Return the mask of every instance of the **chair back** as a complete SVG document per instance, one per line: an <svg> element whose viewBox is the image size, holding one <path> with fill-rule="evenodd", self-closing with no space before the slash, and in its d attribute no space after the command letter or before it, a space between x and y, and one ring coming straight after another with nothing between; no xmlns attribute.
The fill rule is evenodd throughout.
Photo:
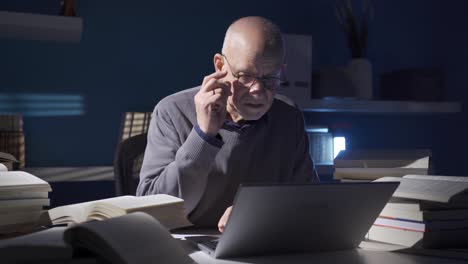
<svg viewBox="0 0 468 264"><path fill-rule="evenodd" d="M118 145L114 162L114 172L116 191L116 196L129 195L135 195L139 180L139 175L142 164L147 141L147 133L143 133L126 139Z"/></svg>

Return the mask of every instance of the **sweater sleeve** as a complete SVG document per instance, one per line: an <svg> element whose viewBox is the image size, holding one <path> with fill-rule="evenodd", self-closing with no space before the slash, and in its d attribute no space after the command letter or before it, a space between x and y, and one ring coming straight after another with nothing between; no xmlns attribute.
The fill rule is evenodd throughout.
<svg viewBox="0 0 468 264"><path fill-rule="evenodd" d="M298 140L296 145L294 167L294 177L295 181L300 182L305 182L310 183L315 182L319 182L319 178L315 168L314 163L310 155L309 148L309 143L307 134L305 130L304 119L301 111L297 111L296 120L296 137Z"/></svg>
<svg viewBox="0 0 468 264"><path fill-rule="evenodd" d="M154 110L148 133L147 145L142 166L140 173L140 181L137 190L137 195L166 194L179 197L184 199L186 208L188 214L192 212L200 200L207 184L208 175L211 171L211 167L220 148L209 143L200 137L200 135L192 128L185 141L181 139L175 125L178 122L188 122L184 118L179 115L173 113L169 114L167 108L158 104Z"/></svg>

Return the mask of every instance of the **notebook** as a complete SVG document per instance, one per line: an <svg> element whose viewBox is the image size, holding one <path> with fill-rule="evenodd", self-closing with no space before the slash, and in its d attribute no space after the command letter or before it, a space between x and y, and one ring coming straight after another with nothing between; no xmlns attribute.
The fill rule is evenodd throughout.
<svg viewBox="0 0 468 264"><path fill-rule="evenodd" d="M198 241L199 248L216 258L244 257L258 255L274 255L290 253L304 253L350 249L357 248L367 232L399 184L398 182L386 182L384 183L333 183L302 185L241 185L237 192L232 211L224 232L218 240Z"/></svg>

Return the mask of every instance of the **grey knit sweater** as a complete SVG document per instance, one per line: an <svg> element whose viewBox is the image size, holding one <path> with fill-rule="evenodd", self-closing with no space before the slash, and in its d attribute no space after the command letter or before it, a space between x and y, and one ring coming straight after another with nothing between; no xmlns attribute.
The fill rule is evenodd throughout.
<svg viewBox="0 0 468 264"><path fill-rule="evenodd" d="M185 206L190 220L197 226L216 226L225 209L232 204L239 183L302 183L317 182L318 178L309 154L308 138L305 132L303 117L301 111L282 100L275 98L273 105L263 117L253 124L239 129L225 126L218 132L224 143L221 147L211 144L202 138L194 128L196 117L194 98L200 87L196 87L169 96L160 101L155 107L148 134L148 140L136 195L145 195L162 193L180 197L185 200Z"/></svg>

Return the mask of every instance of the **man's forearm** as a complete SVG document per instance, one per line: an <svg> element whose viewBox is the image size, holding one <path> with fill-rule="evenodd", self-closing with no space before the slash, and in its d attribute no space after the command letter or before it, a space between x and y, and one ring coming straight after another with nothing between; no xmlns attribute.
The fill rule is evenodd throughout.
<svg viewBox="0 0 468 264"><path fill-rule="evenodd" d="M185 206L188 212L192 211L200 200L206 186L208 175L211 171L214 160L220 148L212 145L201 138L193 128L188 137L181 147L177 150L175 155L169 156L163 148L158 153L158 140L149 143L145 156L140 176L141 180L137 192L138 195L163 193L180 197L185 200Z"/></svg>

